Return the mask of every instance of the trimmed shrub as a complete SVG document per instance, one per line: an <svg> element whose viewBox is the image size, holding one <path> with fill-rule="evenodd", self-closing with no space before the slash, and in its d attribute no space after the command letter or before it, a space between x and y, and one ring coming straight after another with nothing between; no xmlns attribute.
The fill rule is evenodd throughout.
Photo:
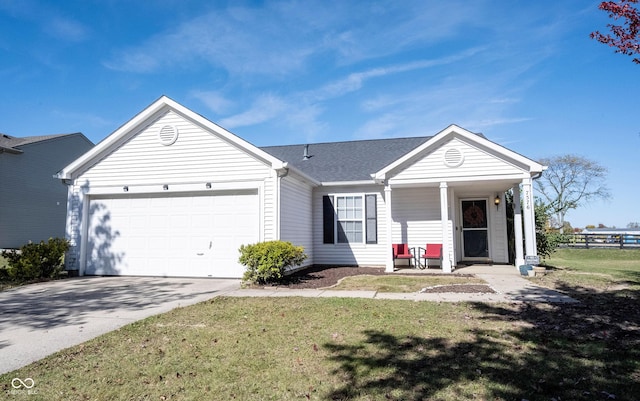
<svg viewBox="0 0 640 401"><path fill-rule="evenodd" d="M284 272L287 267L300 265L307 257L302 246L294 246L292 243L283 241L270 241L247 245L242 245L239 249L240 253L239 262L247 268L242 279L247 282L258 284L272 283L280 281L284 276Z"/></svg>
<svg viewBox="0 0 640 401"><path fill-rule="evenodd" d="M66 239L58 238L50 238L48 242L30 243L22 246L19 251L14 250L2 252L2 256L7 259L8 266L7 271L10 278L17 281L27 281L41 279L52 278L56 276L63 270L64 264L64 256L69 248L69 243Z"/></svg>

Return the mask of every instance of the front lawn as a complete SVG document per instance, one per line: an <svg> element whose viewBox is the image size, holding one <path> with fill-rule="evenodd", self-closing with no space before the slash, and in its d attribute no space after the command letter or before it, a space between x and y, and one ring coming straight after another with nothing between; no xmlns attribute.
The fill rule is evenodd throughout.
<svg viewBox="0 0 640 401"><path fill-rule="evenodd" d="M574 305L443 303L333 298L219 298L140 321L76 347L58 353L19 370L0 376L0 382L10 399L49 400L190 400L203 399L230 400L637 400L640 393L640 318L639 297L640 270L623 263L612 265L605 273L594 266L578 266L590 255L579 254L575 263L567 258L537 282L558 288L583 302ZM35 395L11 388L13 378L33 378ZM557 254L548 263L572 256ZM609 263L594 257L594 263L600 266Z"/></svg>
<svg viewBox="0 0 640 401"><path fill-rule="evenodd" d="M29 399L99 400L108 399L178 399L369 400L552 399L602 399L603 392L616 395L616 399L632 399L639 393L640 353L607 338L600 338L587 329L570 332L539 325L540 312L511 305L482 305L352 299L218 298L145 320L57 354L0 378L6 390L11 394L10 382L14 377L33 378L38 394ZM553 314L558 308L544 307L543 312Z"/></svg>

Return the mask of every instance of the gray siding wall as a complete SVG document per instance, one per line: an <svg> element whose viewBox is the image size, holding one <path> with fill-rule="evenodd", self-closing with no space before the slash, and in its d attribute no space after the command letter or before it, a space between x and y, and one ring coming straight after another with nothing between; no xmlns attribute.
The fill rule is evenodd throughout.
<svg viewBox="0 0 640 401"><path fill-rule="evenodd" d="M302 266L312 265L314 261L313 233L312 228L313 221L312 206L312 187L301 179L292 174L281 179L280 186L280 207L281 215L280 240L287 241L299 246L303 246L308 257Z"/></svg>
<svg viewBox="0 0 640 401"><path fill-rule="evenodd" d="M19 154L0 153L0 169L2 188L0 188L0 248L17 248L31 241L36 242L54 237L64 237L67 199L67 187L52 176L93 146L83 135L69 135L19 147L25 153Z"/></svg>

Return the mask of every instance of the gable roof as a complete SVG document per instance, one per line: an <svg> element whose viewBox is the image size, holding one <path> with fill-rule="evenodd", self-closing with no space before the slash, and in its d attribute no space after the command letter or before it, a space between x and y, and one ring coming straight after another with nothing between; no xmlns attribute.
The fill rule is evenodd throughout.
<svg viewBox="0 0 640 401"><path fill-rule="evenodd" d="M279 159L285 161L291 166L318 181L323 183L338 182L353 182L364 181L371 182L371 174L383 168L427 141L432 137L411 137L403 138L338 142L290 145L261 147L261 149ZM308 146L308 152L309 158L304 159L305 146Z"/></svg>
<svg viewBox="0 0 640 401"><path fill-rule="evenodd" d="M16 154L23 153L23 151L20 147L36 143L72 136L78 135L82 136L85 140L93 145L82 133L57 134L51 135L32 136L26 137L15 137L5 134L0 133L0 152L5 151L8 153L12 153Z"/></svg>
<svg viewBox="0 0 640 401"><path fill-rule="evenodd" d="M147 121L164 112L171 110L212 132L267 163L275 170L288 167L285 163L216 124L171 99L166 96L161 97L120 127L90 150L57 173L56 177L60 179L70 179L89 166L96 162L122 144L132 138Z"/></svg>
<svg viewBox="0 0 640 401"><path fill-rule="evenodd" d="M487 139L484 135L471 132L454 124L452 124L406 154L372 174L373 178L378 181L387 179L389 175L414 161L418 157L425 152L442 144L454 137L462 138L473 143L478 146L504 158L509 159L518 164L523 168L528 169L529 174L538 174L545 170L546 167L530 159L493 142Z"/></svg>

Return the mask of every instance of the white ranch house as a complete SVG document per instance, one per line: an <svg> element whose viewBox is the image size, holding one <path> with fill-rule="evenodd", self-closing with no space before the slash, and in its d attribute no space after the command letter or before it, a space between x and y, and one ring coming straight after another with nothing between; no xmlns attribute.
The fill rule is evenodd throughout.
<svg viewBox="0 0 640 401"><path fill-rule="evenodd" d="M308 257L305 265L339 265L386 266L387 272L395 269L390 246L394 243L406 243L411 247L424 247L428 243L443 244L442 271L451 272L458 263L509 263L504 192L512 188L516 204L515 219L516 266L523 264L525 255L536 255L532 181L546 168L534 161L453 124L434 136L258 148L169 98L163 96L86 153L59 172L57 177L68 185L67 234L72 243L66 266L82 275L145 275L154 276L241 277L244 269L237 261L239 245L277 239L304 246Z"/></svg>

